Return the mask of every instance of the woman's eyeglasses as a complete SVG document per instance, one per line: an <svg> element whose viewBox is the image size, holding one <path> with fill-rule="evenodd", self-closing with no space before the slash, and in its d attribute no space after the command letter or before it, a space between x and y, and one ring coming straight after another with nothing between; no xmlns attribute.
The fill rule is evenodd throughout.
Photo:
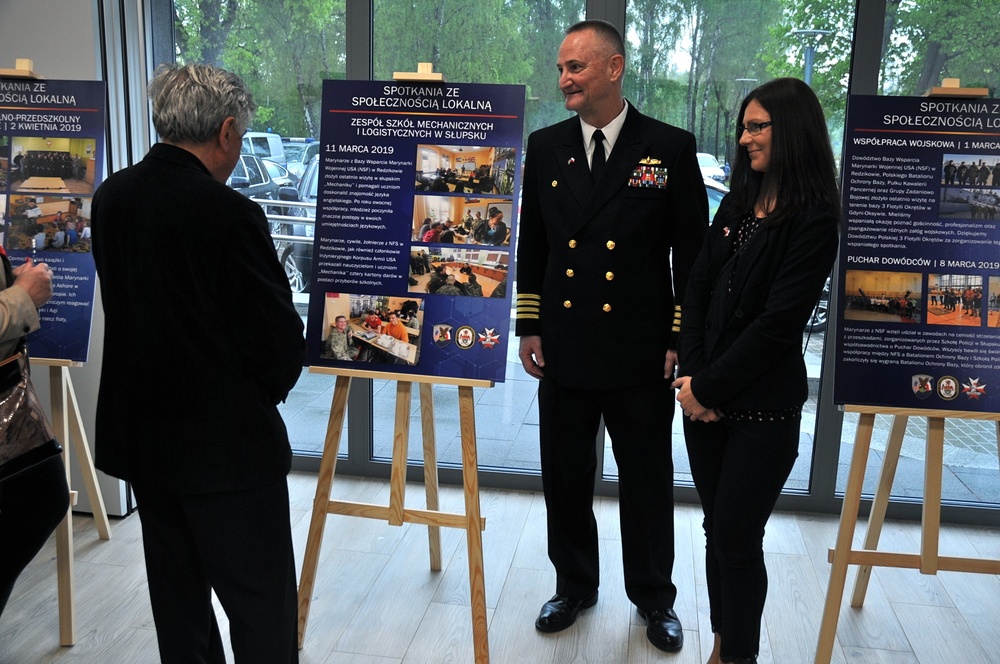
<svg viewBox="0 0 1000 664"><path fill-rule="evenodd" d="M771 121L768 121L759 123L755 122L750 122L745 125L737 125L737 137L740 138L745 130L752 136L757 136L766 128L772 126L773 122Z"/></svg>

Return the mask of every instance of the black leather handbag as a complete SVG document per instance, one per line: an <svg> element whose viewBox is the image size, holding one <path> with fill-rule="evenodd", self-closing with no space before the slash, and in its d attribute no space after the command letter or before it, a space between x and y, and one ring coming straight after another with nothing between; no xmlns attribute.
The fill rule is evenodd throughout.
<svg viewBox="0 0 1000 664"><path fill-rule="evenodd" d="M0 482L20 473L61 453L62 449L56 439L31 382L26 353L22 344L21 350L0 362Z"/></svg>

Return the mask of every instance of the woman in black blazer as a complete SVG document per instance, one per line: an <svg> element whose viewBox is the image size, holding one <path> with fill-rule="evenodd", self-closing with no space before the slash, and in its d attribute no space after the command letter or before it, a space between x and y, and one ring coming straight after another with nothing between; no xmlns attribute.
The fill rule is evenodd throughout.
<svg viewBox="0 0 1000 664"><path fill-rule="evenodd" d="M834 162L822 109L813 91L800 80L785 78L768 82L747 95L738 114L737 149L730 193L723 201L693 269L683 300L679 355L678 400L686 416L685 435L693 477L705 514L707 580L715 645L709 662L756 663L767 582L762 546L765 525L797 456L802 405L808 396L806 370L801 351L802 332L831 269L837 252L840 209Z"/></svg>

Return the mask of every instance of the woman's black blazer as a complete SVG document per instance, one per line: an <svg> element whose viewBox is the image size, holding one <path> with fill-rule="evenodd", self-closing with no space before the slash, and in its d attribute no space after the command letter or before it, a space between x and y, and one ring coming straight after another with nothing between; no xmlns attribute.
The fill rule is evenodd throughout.
<svg viewBox="0 0 1000 664"><path fill-rule="evenodd" d="M735 257L734 243L741 214L733 208L731 196L725 197L689 278L682 306L682 320L679 347L679 374L692 377L691 389L702 406L727 410L778 410L801 405L808 396L807 376L801 349L803 330L833 265L837 253L839 221L833 208L817 205L776 225L763 224Z"/></svg>

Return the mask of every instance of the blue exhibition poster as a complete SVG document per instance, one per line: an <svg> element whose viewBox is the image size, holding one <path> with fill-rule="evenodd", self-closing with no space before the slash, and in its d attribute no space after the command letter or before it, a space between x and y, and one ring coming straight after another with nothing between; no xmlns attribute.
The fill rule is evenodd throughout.
<svg viewBox="0 0 1000 664"><path fill-rule="evenodd" d="M307 364L503 382L506 360L512 288L508 288L517 224L524 100L524 86L411 82L324 81L319 184L307 345Z"/></svg>
<svg viewBox="0 0 1000 664"><path fill-rule="evenodd" d="M848 107L842 187L845 223L841 241L834 401L841 404L990 412L1000 409L1000 175L1000 103L990 99L851 96Z"/></svg>
<svg viewBox="0 0 1000 664"><path fill-rule="evenodd" d="M3 215L3 245L15 268L29 259L46 263L52 268L54 293L50 301L39 310L42 328L28 337L32 357L86 362L88 356L96 280L90 237L90 213L92 197L103 175L106 83L98 81L66 81L23 78L0 78L0 209Z"/></svg>

